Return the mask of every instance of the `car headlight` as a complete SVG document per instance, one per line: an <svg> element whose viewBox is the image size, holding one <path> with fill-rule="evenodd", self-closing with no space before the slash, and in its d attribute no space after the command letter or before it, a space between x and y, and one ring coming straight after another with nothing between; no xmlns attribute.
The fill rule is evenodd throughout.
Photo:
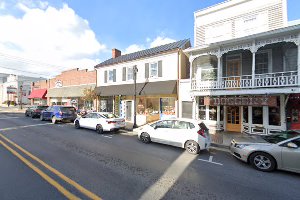
<svg viewBox="0 0 300 200"><path fill-rule="evenodd" d="M250 146L247 144L236 144L235 147L238 148L242 149L247 146Z"/></svg>

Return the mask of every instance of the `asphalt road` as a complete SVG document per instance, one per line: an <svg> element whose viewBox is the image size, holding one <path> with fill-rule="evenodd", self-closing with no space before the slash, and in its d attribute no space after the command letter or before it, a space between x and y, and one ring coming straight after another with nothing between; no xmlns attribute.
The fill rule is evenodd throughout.
<svg viewBox="0 0 300 200"><path fill-rule="evenodd" d="M278 171L267 173L256 171L250 166L235 159L229 153L215 150L204 151L198 156L189 155L183 149L157 144L142 144L136 137L124 132L120 134L108 133L99 136L95 131L80 129L75 129L72 124L53 124L35 119L27 118L22 114L16 114L0 113L0 137L0 144L0 171L0 199L63 199L70 198L70 194L82 199L91 199L99 197L103 199L181 199L257 199L300 199L300 174ZM4 145L7 145L47 176L47 179L38 173L8 150ZM27 153L19 149L18 145L29 152ZM40 162L34 158L40 158Z"/></svg>

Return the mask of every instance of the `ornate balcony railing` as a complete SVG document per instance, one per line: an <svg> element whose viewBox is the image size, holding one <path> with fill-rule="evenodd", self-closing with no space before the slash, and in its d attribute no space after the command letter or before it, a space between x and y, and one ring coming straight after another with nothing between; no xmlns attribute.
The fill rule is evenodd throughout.
<svg viewBox="0 0 300 200"><path fill-rule="evenodd" d="M256 74L253 80L251 75L238 76L220 77L220 81L214 80L202 80L192 79L192 90L204 91L208 90L223 89L231 89L254 88L259 88L263 87L265 88L294 86L298 85L298 75L297 71L292 71L288 72L280 72L274 73Z"/></svg>

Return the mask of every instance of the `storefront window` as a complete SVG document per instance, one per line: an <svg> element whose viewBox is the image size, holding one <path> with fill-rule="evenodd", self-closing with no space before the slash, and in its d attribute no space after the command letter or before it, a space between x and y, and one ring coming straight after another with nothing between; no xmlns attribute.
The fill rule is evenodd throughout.
<svg viewBox="0 0 300 200"><path fill-rule="evenodd" d="M100 103L100 112L112 112L113 110L113 99L111 98L101 98Z"/></svg>
<svg viewBox="0 0 300 200"><path fill-rule="evenodd" d="M147 98L146 102L146 106L145 113L147 115L154 115L159 114L159 98Z"/></svg>
<svg viewBox="0 0 300 200"><path fill-rule="evenodd" d="M199 112L198 116L199 114L199 119L202 120L206 120L206 106L204 104L204 97L200 97L199 100Z"/></svg>
<svg viewBox="0 0 300 200"><path fill-rule="evenodd" d="M209 120L217 121L217 107L215 106L209 106Z"/></svg>
<svg viewBox="0 0 300 200"><path fill-rule="evenodd" d="M253 124L263 124L263 107L254 107L253 106L252 111Z"/></svg>
<svg viewBox="0 0 300 200"><path fill-rule="evenodd" d="M248 123L248 106L243 106L243 121L244 123Z"/></svg>
<svg viewBox="0 0 300 200"><path fill-rule="evenodd" d="M281 126L279 125L281 125L280 114L280 98L278 95L277 100L277 106L275 107L269 107L269 125Z"/></svg>
<svg viewBox="0 0 300 200"><path fill-rule="evenodd" d="M144 115L145 113L145 98L140 98L138 99L137 108L137 114L140 115Z"/></svg>
<svg viewBox="0 0 300 200"><path fill-rule="evenodd" d="M175 115L175 98L161 98L161 113L164 115Z"/></svg>

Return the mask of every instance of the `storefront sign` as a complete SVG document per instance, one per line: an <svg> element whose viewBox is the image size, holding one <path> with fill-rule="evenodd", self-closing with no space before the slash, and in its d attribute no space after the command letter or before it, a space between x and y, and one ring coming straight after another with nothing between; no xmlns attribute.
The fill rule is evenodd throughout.
<svg viewBox="0 0 300 200"><path fill-rule="evenodd" d="M273 107L277 106L277 100L275 96L251 96L249 97L204 97L204 105L216 106L220 105L237 106L269 106Z"/></svg>
<svg viewBox="0 0 300 200"><path fill-rule="evenodd" d="M56 82L55 80L55 88L59 88L63 86L62 83L62 81L61 80L57 80Z"/></svg>
<svg viewBox="0 0 300 200"><path fill-rule="evenodd" d="M16 94L17 92L17 88L13 86L9 86L8 88L7 86L7 94Z"/></svg>

